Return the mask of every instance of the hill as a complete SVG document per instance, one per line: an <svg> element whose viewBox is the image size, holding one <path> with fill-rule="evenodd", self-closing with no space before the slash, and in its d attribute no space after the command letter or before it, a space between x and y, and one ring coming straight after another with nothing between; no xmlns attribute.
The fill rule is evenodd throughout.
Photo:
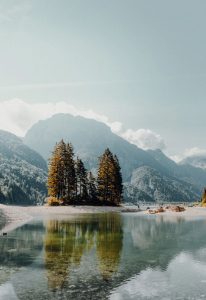
<svg viewBox="0 0 206 300"><path fill-rule="evenodd" d="M24 139L24 143L41 154L47 161L50 156L53 148L56 142L60 141L62 138L67 142L72 142L75 152L86 164L87 168L92 169L97 167L98 158L104 151L107 147L118 156L123 172L124 181L130 180L131 176L133 170L145 164L162 171L162 166L150 155L145 151L142 150L131 144L122 138L111 132L110 128L103 123L77 116L77 118L68 114L58 114L46 120L37 122L27 133Z"/></svg>
<svg viewBox="0 0 206 300"><path fill-rule="evenodd" d="M139 201L164 203L162 202L188 202L196 200L199 200L199 190L194 186L190 184L180 180L174 177L161 174L156 170L147 166L142 166L133 171L130 183L125 184L125 199L131 203L135 203Z"/></svg>
<svg viewBox="0 0 206 300"><path fill-rule="evenodd" d="M0 130L0 203L27 204L35 204L42 203L46 195L46 189L47 165L45 161L38 153L31 149L27 146L23 144L22 140L13 134L2 130Z"/></svg>

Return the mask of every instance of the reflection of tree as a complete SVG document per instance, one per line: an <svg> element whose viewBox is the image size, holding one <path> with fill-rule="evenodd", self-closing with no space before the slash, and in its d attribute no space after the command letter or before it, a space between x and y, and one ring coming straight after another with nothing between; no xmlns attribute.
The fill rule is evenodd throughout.
<svg viewBox="0 0 206 300"><path fill-rule="evenodd" d="M79 264L81 260L82 255L84 251L87 247L87 245L91 245L91 236L87 228L83 224L75 223L68 223L63 221L53 220L49 220L46 227L47 229L45 239L45 261L46 267L48 274L48 283L50 287L54 289L58 288L62 286L69 272L69 270L72 264Z"/></svg>
<svg viewBox="0 0 206 300"><path fill-rule="evenodd" d="M96 244L97 250L97 254L99 261L100 267L100 271L104 279L108 280L117 269L119 265L120 258L122 247L123 232L122 231L121 216L117 214L110 214L112 215L105 214L101 219L99 224L99 228L97 234Z"/></svg>
<svg viewBox="0 0 206 300"><path fill-rule="evenodd" d="M82 256L85 252L90 250L94 245L94 241L96 240L97 257L99 258L100 264L100 270L103 277L107 278L112 275L112 273L116 271L119 263L122 246L122 239L121 216L113 214L111 215L101 215L96 218L88 216L75 222L70 222L54 220L48 221L46 225L46 233L44 242L45 254L45 265L47 270L48 282L49 287L55 290L55 289L63 287L65 281L72 267L80 264Z"/></svg>

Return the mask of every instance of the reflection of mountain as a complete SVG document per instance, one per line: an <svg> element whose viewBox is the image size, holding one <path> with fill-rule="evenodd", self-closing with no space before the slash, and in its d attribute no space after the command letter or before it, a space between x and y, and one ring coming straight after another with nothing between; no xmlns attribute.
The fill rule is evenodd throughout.
<svg viewBox="0 0 206 300"><path fill-rule="evenodd" d="M84 253L88 252L93 247L95 247L95 240L96 242L96 246L97 256L99 261L100 271L104 279L108 279L118 268L122 246L122 237L123 239L121 224L121 216L114 214L105 214L96 219L88 216L88 219L79 220L74 222L69 222L54 220L56 221L49 221L46 225L46 235L44 240L45 254L45 265L47 270L48 282L50 288L54 289L61 288L69 275L71 267L79 266Z"/></svg>
<svg viewBox="0 0 206 300"><path fill-rule="evenodd" d="M43 245L43 238L44 228L42 224L36 223L28 224L21 227L10 233L6 236L1 236L0 239L0 285L6 282L13 273L17 272L22 266L25 268L31 265L36 258L40 253L42 249Z"/></svg>
<svg viewBox="0 0 206 300"><path fill-rule="evenodd" d="M205 220L195 220L188 222L182 218L175 218L169 219L166 215L158 216L142 216L135 214L98 214L96 215L82 215L73 217L67 220L51 221L46 220L45 227L41 222L25 225L11 233L6 237L0 238L0 285L5 282L10 283L18 299L35 299L41 300L52 299L85 299L88 294L91 299L107 299L113 289L132 278L138 278L133 283L138 286L148 280L147 288L153 287L151 280L159 283L155 286L161 287L162 277L174 266L173 273L175 277L181 268L183 257L199 261L205 268L206 260L205 252L206 246L205 234L206 228ZM170 283L170 277L166 283ZM145 277L148 273L149 277Z"/></svg>
<svg viewBox="0 0 206 300"><path fill-rule="evenodd" d="M32 263L35 258L39 253L42 249L42 245L43 235L44 229L42 225L38 223L30 223L32 224L27 224L16 230L5 237L0 237L0 266L9 264L10 267L18 267L23 265L26 266Z"/></svg>
<svg viewBox="0 0 206 300"><path fill-rule="evenodd" d="M173 218L172 222L165 216L155 216L154 218L150 216L139 217L139 218L130 215L125 217L124 222L125 226L124 237L123 259L130 269L131 274L136 274L149 267L155 268L158 267L165 270L170 261L179 253L183 250L190 252L193 252L203 247L206 247L206 242L204 238L204 231L205 229L204 220L196 220L188 222L178 216Z"/></svg>
<svg viewBox="0 0 206 300"><path fill-rule="evenodd" d="M205 299L206 289L206 285L204 284L206 276L206 268L205 259L204 262L195 259L194 256L189 253L181 252L170 261L166 269L162 270L158 268L147 268L120 285L112 291L110 293L110 300L123 299L137 300L150 299Z"/></svg>

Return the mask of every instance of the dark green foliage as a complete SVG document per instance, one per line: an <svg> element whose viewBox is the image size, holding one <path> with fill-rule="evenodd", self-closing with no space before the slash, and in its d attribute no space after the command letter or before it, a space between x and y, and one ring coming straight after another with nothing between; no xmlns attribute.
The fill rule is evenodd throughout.
<svg viewBox="0 0 206 300"><path fill-rule="evenodd" d="M97 193L97 189L95 177L93 176L92 172L88 172L87 179L87 187L89 202L93 204L98 204Z"/></svg>
<svg viewBox="0 0 206 300"><path fill-rule="evenodd" d="M81 159L77 158L76 165L76 196L78 200L83 201L84 201L88 199L87 182L87 172L83 163Z"/></svg>

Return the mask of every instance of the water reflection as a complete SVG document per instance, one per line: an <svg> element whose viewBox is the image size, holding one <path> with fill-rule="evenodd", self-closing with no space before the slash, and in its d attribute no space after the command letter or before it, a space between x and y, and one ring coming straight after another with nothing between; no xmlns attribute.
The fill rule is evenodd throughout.
<svg viewBox="0 0 206 300"><path fill-rule="evenodd" d="M86 219L85 218L72 222L68 222L60 220L51 220L46 223L46 232L44 240L45 258L45 266L47 271L48 281L49 288L55 289L63 287L66 279L68 279L71 269L80 265L83 254L87 253L94 248L98 259L100 275L107 281L118 268L122 247L123 234L121 216L118 214L106 214L101 216L98 218L94 218L90 216Z"/></svg>
<svg viewBox="0 0 206 300"><path fill-rule="evenodd" d="M0 237L0 300L8 299L3 297L6 287L8 287L7 295L13 291L16 295L16 299L27 300L87 299L88 294L90 299L108 299L111 294L111 299L161 299L165 296L169 299L175 299L174 294L181 299L187 299L189 294L193 295L193 299L199 299L201 294L206 296L206 274L205 270L206 262L206 241L205 237L206 223L204 219L188 221L180 218L164 218L156 216L143 216L132 214L121 215L117 214L77 215L65 220L46 220L27 224L10 233L5 237Z"/></svg>
<svg viewBox="0 0 206 300"><path fill-rule="evenodd" d="M105 217L101 219L97 233L96 240L97 255L99 260L99 265L100 271L102 275L105 280L109 280L112 275L118 268L120 260L120 256L122 248L123 236L121 218L119 215L115 215L114 214L112 218L106 214Z"/></svg>

